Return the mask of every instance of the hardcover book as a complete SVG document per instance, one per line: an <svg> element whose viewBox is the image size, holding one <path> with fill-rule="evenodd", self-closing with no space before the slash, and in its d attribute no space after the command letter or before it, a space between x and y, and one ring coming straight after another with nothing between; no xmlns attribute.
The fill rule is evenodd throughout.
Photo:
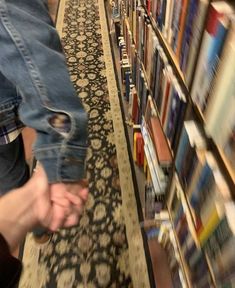
<svg viewBox="0 0 235 288"><path fill-rule="evenodd" d="M229 15L233 14L233 9L225 2L221 1L210 4L210 10L205 32L204 33L197 66L192 88L191 95L192 99L198 106L202 112L205 110L207 104L208 96L211 86L213 80L216 72L218 63L220 56L221 51L223 47L225 39L229 24Z"/></svg>

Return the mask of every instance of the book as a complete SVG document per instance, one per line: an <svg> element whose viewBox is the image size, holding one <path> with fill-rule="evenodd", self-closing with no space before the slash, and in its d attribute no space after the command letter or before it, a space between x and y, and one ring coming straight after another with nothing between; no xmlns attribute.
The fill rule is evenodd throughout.
<svg viewBox="0 0 235 288"><path fill-rule="evenodd" d="M173 74L172 67L169 65L167 65L163 71L163 77L164 81L163 85L163 89L162 94L163 92L162 103L159 112L159 113L161 117L161 122L164 126L165 116L166 118L166 112L168 101L169 96L170 92L171 84L173 78Z"/></svg>
<svg viewBox="0 0 235 288"><path fill-rule="evenodd" d="M137 155L136 156L137 160L136 162L138 166L143 166L144 164L144 143L143 138L141 132L139 132L138 134L137 132L137 137L136 142L137 140L136 147L136 151Z"/></svg>
<svg viewBox="0 0 235 288"><path fill-rule="evenodd" d="M165 17L162 29L162 34L165 39L167 39L169 27L171 24L171 16L173 4L173 0L169 0L167 1L166 2L166 8Z"/></svg>
<svg viewBox="0 0 235 288"><path fill-rule="evenodd" d="M196 12L196 14L192 23L192 27L191 38L189 45L188 52L188 59L186 60L185 58L186 63L185 74L186 84L187 84L189 88L191 85L194 68L195 67L197 54L201 40L203 33L203 29L205 20L207 13L209 2L208 0L198 0L198 6ZM184 67L182 67L183 72L184 71Z"/></svg>
<svg viewBox="0 0 235 288"><path fill-rule="evenodd" d="M154 146L150 134L149 134L147 125L144 119L143 119L141 127L141 131L143 136L144 142L144 149L149 168L154 189L155 189L155 194L157 195L164 194L167 184L168 179L167 175L165 175L163 170L162 169L159 165L159 164Z"/></svg>
<svg viewBox="0 0 235 288"><path fill-rule="evenodd" d="M235 65L235 21L233 21L226 40L221 58L215 83L211 93L210 98L205 111L206 130L208 134L213 138L216 144L222 148L227 155L230 162L235 172L235 151L234 147L235 121L235 78L233 68Z"/></svg>
<svg viewBox="0 0 235 288"><path fill-rule="evenodd" d="M207 197L210 197L210 193L212 193L214 186L215 178L218 173L218 166L216 161L212 153L207 151L205 154L205 163L198 178L198 180L194 188L192 193L189 198L190 204L193 209L193 213L195 225L197 233L199 233L202 228L202 224L200 216L200 210L204 202Z"/></svg>
<svg viewBox="0 0 235 288"><path fill-rule="evenodd" d="M171 27L169 39L169 43L171 46L174 52L176 51L175 48L177 44L178 36L178 31L180 23L181 11L183 2L182 1L184 0L176 0L174 6L173 19Z"/></svg>
<svg viewBox="0 0 235 288"><path fill-rule="evenodd" d="M191 179L186 189L186 195L187 193L188 197L191 197L193 191L199 180L200 175L201 175L202 170L205 164L205 150L197 150L196 148L195 155L195 160L193 172Z"/></svg>
<svg viewBox="0 0 235 288"><path fill-rule="evenodd" d="M226 203L225 209L224 216L219 223L207 240L203 246L204 251L208 255L213 272L216 279L216 284L224 283L225 278L229 278L234 270L235 262L235 229L234 224L235 210L235 206L233 201Z"/></svg>
<svg viewBox="0 0 235 288"><path fill-rule="evenodd" d="M213 184L212 182L211 186L211 190L209 191L208 191L206 199L203 199L203 203L201 205L200 210L199 212L203 227L205 227L209 221L209 219L213 216L211 215L217 214L219 215L224 208L224 203L230 201L231 201L231 194L228 186L225 180L220 171L221 170L218 170L214 172Z"/></svg>
<svg viewBox="0 0 235 288"><path fill-rule="evenodd" d="M216 72L219 59L221 51L222 50L229 24L229 15L233 14L233 10L230 5L223 1L211 3L209 15L204 33L201 47L196 70L194 79L192 87L191 96L193 100L202 112L203 112L206 107L207 103L207 98L210 91L211 84Z"/></svg>
<svg viewBox="0 0 235 288"><path fill-rule="evenodd" d="M171 152L168 145L167 141L162 129L159 118L155 116L156 117L151 117L149 122L148 125L150 132L151 137L153 141L157 156L160 166L170 166L172 163L172 157Z"/></svg>
<svg viewBox="0 0 235 288"><path fill-rule="evenodd" d="M182 92L177 82L175 86L175 91L170 95L173 97L170 97L169 102L169 110L168 108L166 119L164 124L165 132L171 144L171 146L174 150L175 146L176 138L178 134L182 127L182 123L181 119L183 119L186 107L186 100L185 96Z"/></svg>
<svg viewBox="0 0 235 288"><path fill-rule="evenodd" d="M188 59L189 47L192 36L192 30L193 24L195 19L198 6L199 2L198 0L190 0L189 2L187 15L186 17L185 28L183 33L183 37L180 54L179 56L180 66L183 73L185 74L187 59Z"/></svg>
<svg viewBox="0 0 235 288"><path fill-rule="evenodd" d="M131 100L133 100L129 102L131 103L130 109L130 113L131 119L134 124L137 124L139 115L139 109L138 98L137 93L135 87L133 87L131 91Z"/></svg>
<svg viewBox="0 0 235 288"><path fill-rule="evenodd" d="M150 83L151 77L151 72L153 63L152 58L153 60L153 55L155 47L153 46L155 45L154 42L155 41L154 38L152 25L149 24L147 28L148 28L147 34L148 34L147 46L148 48L146 52L146 56L145 67L147 78L147 82Z"/></svg>
<svg viewBox="0 0 235 288"><path fill-rule="evenodd" d="M206 146L206 142L197 124L192 120L190 121L185 121L184 124L181 134L179 144L178 150L176 154L176 158L175 163L178 174L181 179L184 186L184 187L188 187L189 183L188 184L189 177L188 179L189 171L191 170L189 170L192 164L192 160L194 155L194 151L195 149L200 150L205 150Z"/></svg>
<svg viewBox="0 0 235 288"><path fill-rule="evenodd" d="M165 106L162 106L161 121L164 131L168 138L167 132L167 128L169 123L169 116L171 109L172 98L177 94L176 86L177 82L177 81L174 76L173 79L174 80L170 80L169 85L169 91L166 91L165 100L163 104ZM172 122L173 126L175 123ZM172 149L172 146L171 147Z"/></svg>
<svg viewBox="0 0 235 288"><path fill-rule="evenodd" d="M234 250L235 244L235 238L233 237L228 240L228 241L221 250L213 261L211 261L211 264L215 278L217 283L221 283L224 276L231 268L234 268L235 260L235 248Z"/></svg>
<svg viewBox="0 0 235 288"><path fill-rule="evenodd" d="M210 236L212 233L216 228L219 222L220 222L224 215L225 211L225 207L226 203L220 203L217 201L218 202L214 202L212 211L211 211L206 219L204 219L204 223L202 223L202 226L198 233L199 240L201 244L202 246Z"/></svg>
<svg viewBox="0 0 235 288"><path fill-rule="evenodd" d="M177 42L176 41L175 46L173 48L178 59L179 59L180 55L181 48L182 44L183 34L185 27L186 15L188 7L189 0L182 0L181 13L179 23L178 30L177 35L178 33Z"/></svg>

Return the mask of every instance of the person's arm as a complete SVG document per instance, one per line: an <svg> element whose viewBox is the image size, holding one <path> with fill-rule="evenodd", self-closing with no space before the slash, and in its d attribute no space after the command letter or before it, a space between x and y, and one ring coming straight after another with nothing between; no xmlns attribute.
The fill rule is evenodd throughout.
<svg viewBox="0 0 235 288"><path fill-rule="evenodd" d="M22 265L20 261L14 257L12 256L11 256L8 244L3 236L0 233L0 287L16 287L16 286L19 281L22 269Z"/></svg>
<svg viewBox="0 0 235 288"><path fill-rule="evenodd" d="M22 102L19 111L20 117L23 123L37 131L37 140L34 146L34 154L44 167L50 183L61 182L76 182L85 176L84 162L85 162L87 143L87 115L84 110L80 100L77 96L68 72L59 37L53 25L45 5L42 0L12 0L10 1L0 1L0 31L1 45L0 68L1 72L16 86L22 98Z"/></svg>
<svg viewBox="0 0 235 288"><path fill-rule="evenodd" d="M69 227L77 224L82 207L84 203L79 201L86 201L88 192L88 188L80 187L79 189L81 195L79 197L70 193L65 189L61 189L61 187L53 186L53 190L51 187L52 185L48 183L47 175L41 165L37 165L36 170L31 178L23 187L13 190L7 194L0 198L0 232L7 242L12 252L22 239L23 239L27 232L31 230L36 225L41 225L53 231L54 231L62 227ZM80 200L82 196L84 198Z"/></svg>
<svg viewBox="0 0 235 288"><path fill-rule="evenodd" d="M52 220L51 213L51 205L49 193L49 185L48 185L45 173L40 167L39 172L34 174L33 178L28 181L23 187L13 190L0 198L0 233L4 237L10 248L13 252L14 249L25 236L27 232L31 230L34 226L38 224L42 224L46 226Z"/></svg>
<svg viewBox="0 0 235 288"><path fill-rule="evenodd" d="M22 187L11 191L0 198L0 287L15 287L19 280L22 268L21 262L12 256L10 251L14 251L15 248L25 236L27 232L31 230L36 225L40 224L50 229L51 228L55 227L55 229L60 228L56 223L66 223L69 210L71 206L70 203L77 204L72 201L67 201L66 197L66 193L62 194L60 190L56 195L57 199L56 203L51 200L51 190L44 170L42 166L38 165L35 172L30 180ZM78 224L77 222L73 222L72 225ZM56 209L59 204L60 210Z"/></svg>

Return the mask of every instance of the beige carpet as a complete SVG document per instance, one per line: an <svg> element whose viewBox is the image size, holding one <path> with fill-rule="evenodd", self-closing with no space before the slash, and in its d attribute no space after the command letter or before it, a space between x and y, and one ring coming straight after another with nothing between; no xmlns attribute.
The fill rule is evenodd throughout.
<svg viewBox="0 0 235 288"><path fill-rule="evenodd" d="M55 234L49 244L42 246L35 245L31 233L27 237L24 252L24 271L19 288L30 288L51 287L66 288L75 287L80 288L113 287L134 287L149 288L149 283L141 234L139 225L128 153L116 84L103 0L61 0L57 23L57 28L60 33L73 83L89 115L89 147L87 159L87 167L89 182L90 194L86 208L77 227L61 231Z"/></svg>

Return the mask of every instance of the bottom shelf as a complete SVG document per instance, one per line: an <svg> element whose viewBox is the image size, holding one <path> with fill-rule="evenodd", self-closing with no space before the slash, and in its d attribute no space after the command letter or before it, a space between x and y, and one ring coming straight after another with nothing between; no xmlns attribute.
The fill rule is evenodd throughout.
<svg viewBox="0 0 235 288"><path fill-rule="evenodd" d="M159 288L169 288L173 287L173 285L170 272L169 267L167 260L166 252L165 251L160 244L156 239L149 239L148 242L148 246L152 264L153 274L154 274L155 286Z"/></svg>
<svg viewBox="0 0 235 288"><path fill-rule="evenodd" d="M145 245L146 255L148 264L149 274L154 276L151 282L151 287L155 287L159 288L164 287L179 287L183 288L190 287L187 282L185 276L177 245L176 246L175 236L173 232L172 225L169 219L168 211L163 211L157 218L153 219L146 220L141 223Z"/></svg>

